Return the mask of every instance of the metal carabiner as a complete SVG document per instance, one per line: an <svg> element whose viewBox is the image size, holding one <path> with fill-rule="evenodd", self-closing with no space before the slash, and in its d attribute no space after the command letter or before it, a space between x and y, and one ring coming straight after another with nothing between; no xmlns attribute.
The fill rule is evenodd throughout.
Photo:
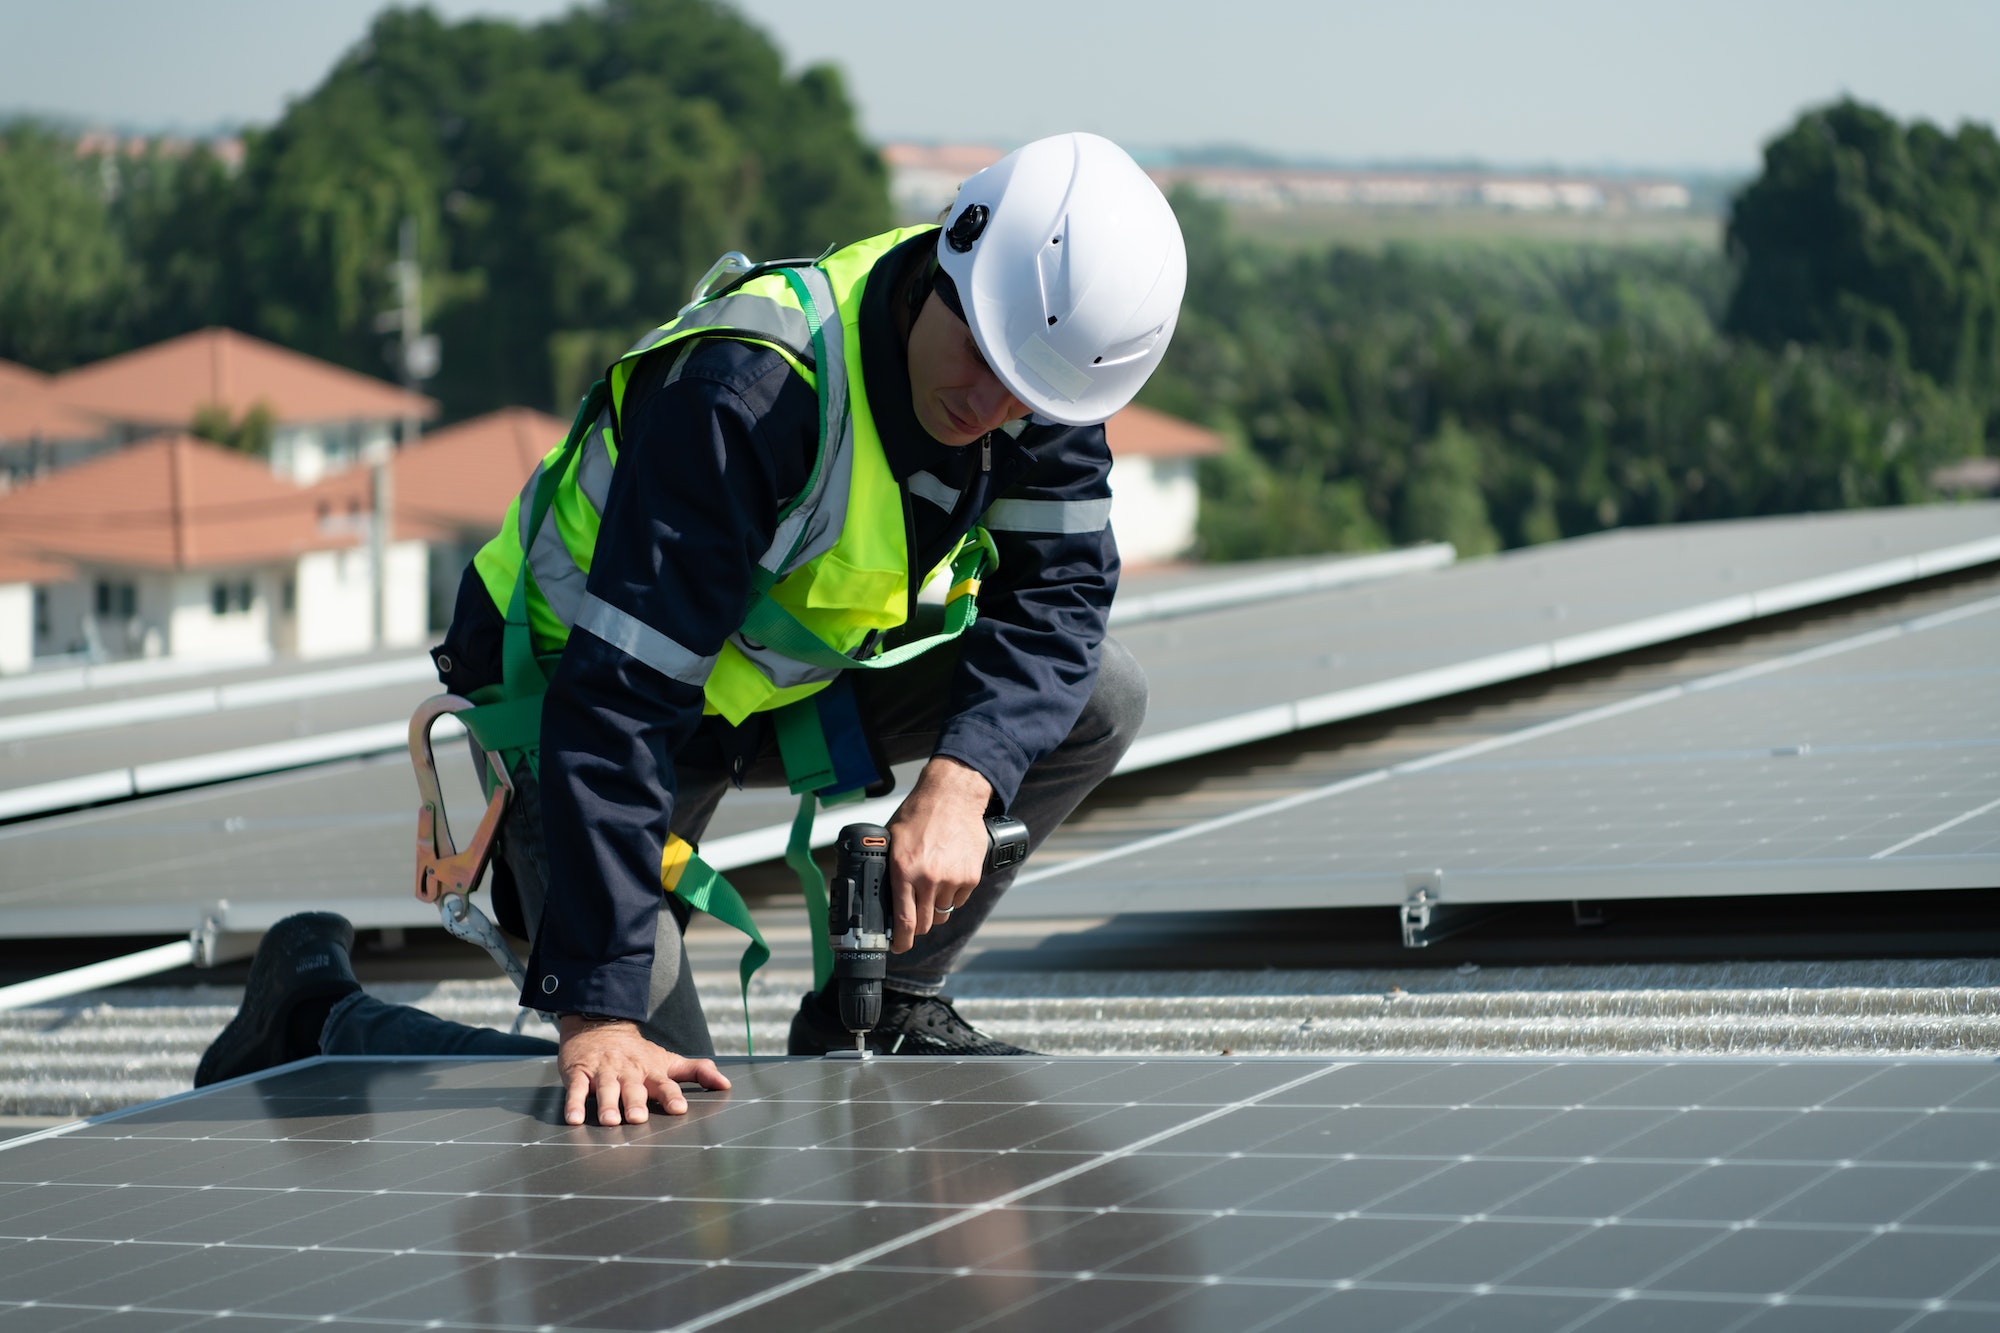
<svg viewBox="0 0 2000 1333"><path fill-rule="evenodd" d="M454 844L438 779L430 732L436 721L447 714L469 711L476 705L461 697L445 693L422 702L414 712L409 728L409 748L421 802L416 841L415 897L434 904L447 894L469 895L478 882L487 865L513 789L505 764L495 752L481 750L493 778L493 789L484 812L468 846L460 852Z"/></svg>

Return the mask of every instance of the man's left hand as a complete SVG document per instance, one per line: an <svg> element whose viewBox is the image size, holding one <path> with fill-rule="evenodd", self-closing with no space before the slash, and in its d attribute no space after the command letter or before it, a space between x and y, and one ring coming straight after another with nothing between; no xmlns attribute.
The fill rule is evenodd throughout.
<svg viewBox="0 0 2000 1333"><path fill-rule="evenodd" d="M969 899L982 877L988 847L984 817L992 792L989 782L975 770L955 760L940 755L931 759L888 826L891 835L890 876L893 904L891 953L907 952L917 938L943 919L938 910L951 911Z"/></svg>

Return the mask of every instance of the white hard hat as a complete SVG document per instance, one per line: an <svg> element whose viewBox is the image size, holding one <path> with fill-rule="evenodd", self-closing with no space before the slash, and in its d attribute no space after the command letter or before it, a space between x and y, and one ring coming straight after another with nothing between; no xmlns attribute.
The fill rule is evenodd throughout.
<svg viewBox="0 0 2000 1333"><path fill-rule="evenodd" d="M937 249L939 264L952 281L966 322L989 366L1010 391L1040 418L1071 425L1100 424L1130 401L1162 359L1175 326L1186 281L1185 247L1174 213L1158 188L1125 151L1101 136L1072 132L1031 142L964 182L948 216Z"/></svg>

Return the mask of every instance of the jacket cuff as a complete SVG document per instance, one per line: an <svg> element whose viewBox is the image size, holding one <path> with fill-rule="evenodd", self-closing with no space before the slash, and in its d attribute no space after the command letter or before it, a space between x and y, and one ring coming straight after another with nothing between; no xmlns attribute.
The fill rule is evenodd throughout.
<svg viewBox="0 0 2000 1333"><path fill-rule="evenodd" d="M976 718L958 717L947 721L933 750L933 754L952 758L974 769L987 779L1004 810L1011 807L1032 760L1011 736Z"/></svg>
<svg viewBox="0 0 2000 1333"><path fill-rule="evenodd" d="M647 1019L651 967L620 961L593 965L531 958L520 1005L547 1012L600 1014L637 1021Z"/></svg>

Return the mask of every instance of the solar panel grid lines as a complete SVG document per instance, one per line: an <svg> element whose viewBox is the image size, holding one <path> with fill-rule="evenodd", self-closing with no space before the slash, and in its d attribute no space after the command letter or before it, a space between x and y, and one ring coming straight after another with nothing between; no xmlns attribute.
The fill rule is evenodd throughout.
<svg viewBox="0 0 2000 1333"><path fill-rule="evenodd" d="M1267 908L1400 903L1416 872L1442 868L1447 902L1976 887L2000 883L2000 721L1993 689L2000 652L2000 599L1989 597L1320 785L1024 874L1001 910L1006 915L1202 910L1225 884L1232 906Z"/></svg>
<svg viewBox="0 0 2000 1333"><path fill-rule="evenodd" d="M34 1327L180 1327L227 1312L262 1326L680 1328L1246 1328L1567 1330L1969 1327L2000 1314L2000 1170L1986 1157L2000 1122L2000 1067L1985 1061L1030 1060L731 1063L735 1092L693 1096L693 1115L604 1132L559 1126L543 1061L316 1061L0 1149L0 1310L36 1310ZM1805 1324L1768 1324L1770 1311L1793 1311Z"/></svg>

